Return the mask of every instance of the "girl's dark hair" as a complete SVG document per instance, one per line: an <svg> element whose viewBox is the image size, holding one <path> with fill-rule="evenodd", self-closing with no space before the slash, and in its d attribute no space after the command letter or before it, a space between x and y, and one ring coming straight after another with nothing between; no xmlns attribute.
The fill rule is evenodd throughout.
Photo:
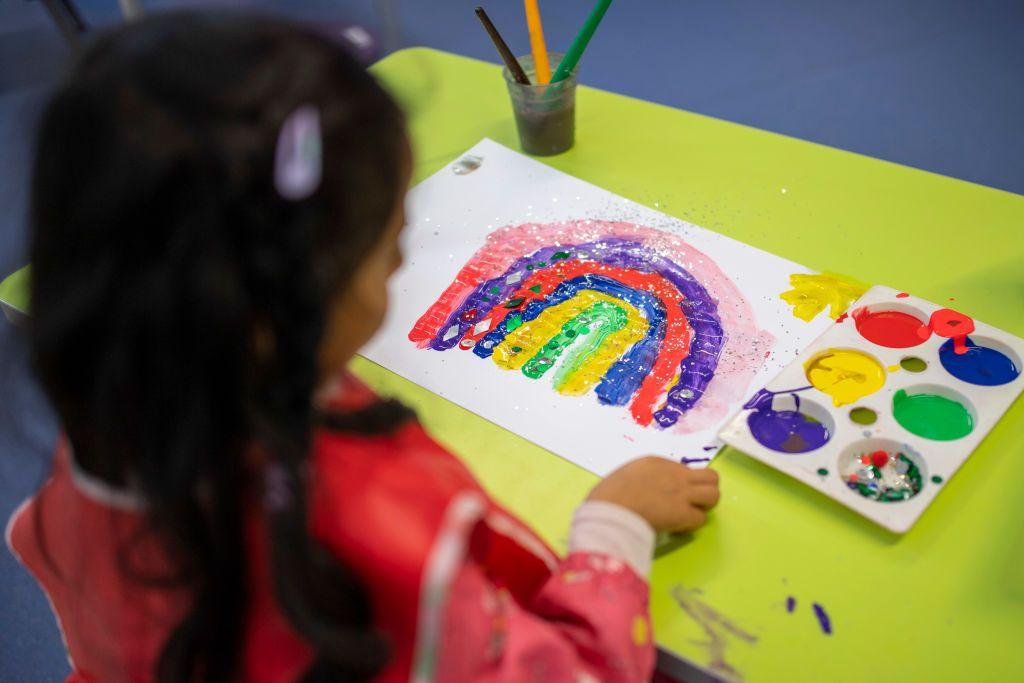
<svg viewBox="0 0 1024 683"><path fill-rule="evenodd" d="M44 112L39 133L32 202L31 346L36 370L62 421L79 466L114 485L132 486L147 500L146 521L175 561L175 579L193 590L193 609L171 635L156 671L159 681L228 681L238 676L248 590L244 514L259 497L261 481L250 481L248 462L259 461L290 482L291 503L265 512L276 598L297 631L316 649L317 659L306 679L359 680L371 678L386 662L387 649L373 626L369 597L360 580L309 537L304 476L314 418L312 400L317 380L316 351L324 329L326 302L345 287L360 262L379 239L402 194L408 150L403 117L394 102L345 50L325 37L281 21L234 15L173 14L142 21L99 38L81 57ZM280 198L273 185L275 144L285 117L302 105L314 105L320 113L323 144L323 181L312 197L296 202ZM326 420L332 427L386 429L402 418L402 412L387 406L376 414L335 416Z"/></svg>

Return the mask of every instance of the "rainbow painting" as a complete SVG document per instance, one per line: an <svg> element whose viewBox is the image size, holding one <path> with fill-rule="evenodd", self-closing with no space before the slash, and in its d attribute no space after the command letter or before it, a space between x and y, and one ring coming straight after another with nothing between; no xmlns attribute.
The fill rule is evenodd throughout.
<svg viewBox="0 0 1024 683"><path fill-rule="evenodd" d="M629 222L585 219L547 223L529 223L501 228L488 235L485 245L459 270L451 284L415 323L407 336L420 348L439 352L462 351L533 381L549 381L554 391L567 395L592 394L600 404L623 408L638 425L686 432L705 427L740 397L772 346L772 335L757 328L752 308L731 280L708 257L675 235Z"/></svg>
<svg viewBox="0 0 1024 683"><path fill-rule="evenodd" d="M810 274L798 264L619 196L485 139L412 189L406 203L408 224L401 237L404 264L388 285L389 307L383 326L360 355L483 419L446 412L441 401L429 404L484 453L521 444L484 428L484 419L602 476L639 455L658 454L699 468L711 460L722 445L717 432L753 394L834 321L812 311L842 299L826 281L790 278ZM782 292L799 305L801 317L794 316ZM726 226L729 215L721 212L707 218Z"/></svg>

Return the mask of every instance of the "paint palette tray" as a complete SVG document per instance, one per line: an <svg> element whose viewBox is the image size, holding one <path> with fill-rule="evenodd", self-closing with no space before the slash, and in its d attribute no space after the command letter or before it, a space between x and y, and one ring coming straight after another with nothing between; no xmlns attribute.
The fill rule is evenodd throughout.
<svg viewBox="0 0 1024 683"><path fill-rule="evenodd" d="M1024 340L951 310L884 286L872 288L749 402L719 433L724 442L816 489L893 532L906 533L1023 390L1021 371Z"/></svg>

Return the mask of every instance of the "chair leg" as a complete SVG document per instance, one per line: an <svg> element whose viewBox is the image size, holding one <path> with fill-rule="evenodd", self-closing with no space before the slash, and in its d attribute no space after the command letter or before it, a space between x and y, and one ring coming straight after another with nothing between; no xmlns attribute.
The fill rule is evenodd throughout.
<svg viewBox="0 0 1024 683"><path fill-rule="evenodd" d="M72 49L78 49L81 35L87 30L87 26L71 0L41 0L44 6Z"/></svg>

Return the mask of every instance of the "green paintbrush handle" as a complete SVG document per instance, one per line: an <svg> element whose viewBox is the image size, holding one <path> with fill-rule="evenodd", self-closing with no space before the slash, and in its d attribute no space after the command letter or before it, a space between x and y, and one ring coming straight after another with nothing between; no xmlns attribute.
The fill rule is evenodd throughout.
<svg viewBox="0 0 1024 683"><path fill-rule="evenodd" d="M607 10L613 0L597 0L586 21L562 59L551 79L551 84L564 79L573 71Z"/></svg>

